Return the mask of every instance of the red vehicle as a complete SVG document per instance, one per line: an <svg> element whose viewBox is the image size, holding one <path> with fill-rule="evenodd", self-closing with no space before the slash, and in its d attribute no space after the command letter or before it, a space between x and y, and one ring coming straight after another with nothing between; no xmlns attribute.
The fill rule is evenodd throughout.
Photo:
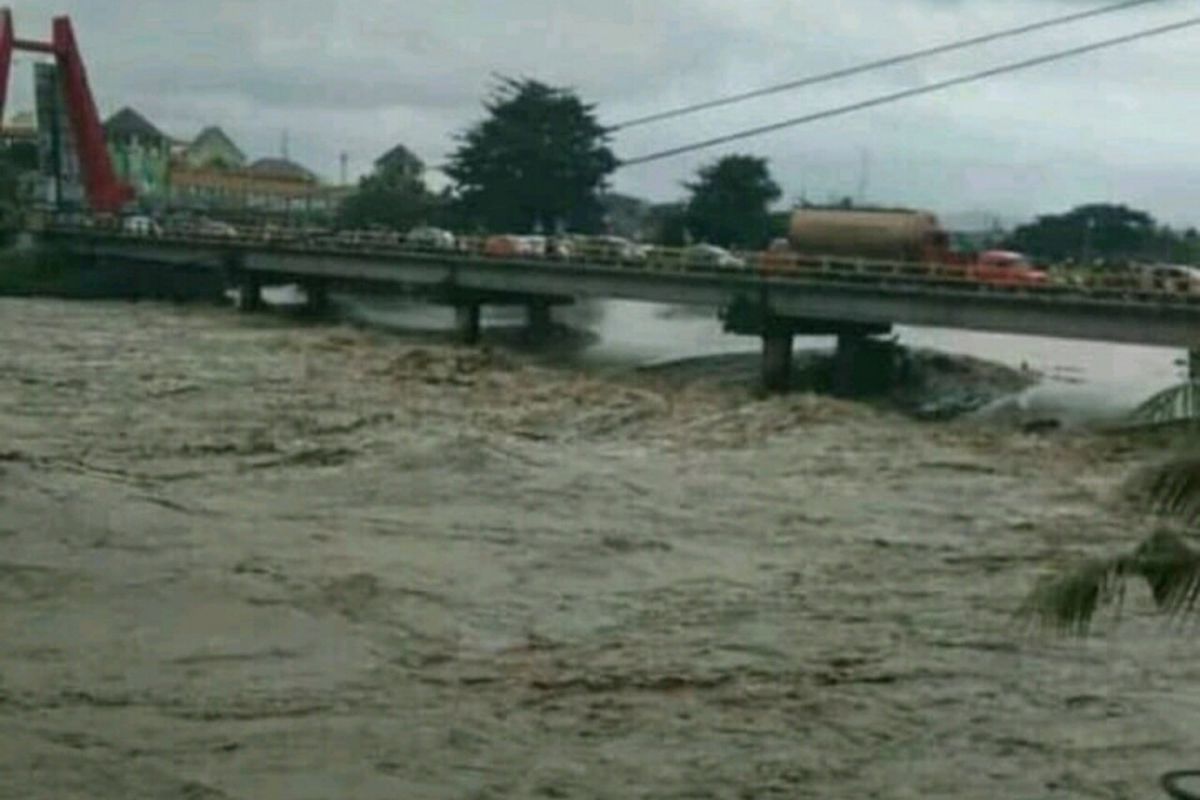
<svg viewBox="0 0 1200 800"><path fill-rule="evenodd" d="M1048 284L1049 277L1045 271L1036 268L1023 254L1011 251L993 250L982 252L967 269L968 279L989 284L1011 286L1034 286Z"/></svg>
<svg viewBox="0 0 1200 800"><path fill-rule="evenodd" d="M541 257L546 255L546 237L536 236L494 235L486 238L483 247L484 254L488 256L513 258L526 257Z"/></svg>

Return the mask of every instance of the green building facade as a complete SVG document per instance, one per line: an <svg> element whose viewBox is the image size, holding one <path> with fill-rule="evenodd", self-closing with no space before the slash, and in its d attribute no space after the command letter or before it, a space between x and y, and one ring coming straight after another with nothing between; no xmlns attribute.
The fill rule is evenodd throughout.
<svg viewBox="0 0 1200 800"><path fill-rule="evenodd" d="M124 108L105 123L106 141L117 175L135 189L138 204L144 207L153 207L165 204L169 198L170 188L169 182L172 141L141 115L131 108Z"/></svg>

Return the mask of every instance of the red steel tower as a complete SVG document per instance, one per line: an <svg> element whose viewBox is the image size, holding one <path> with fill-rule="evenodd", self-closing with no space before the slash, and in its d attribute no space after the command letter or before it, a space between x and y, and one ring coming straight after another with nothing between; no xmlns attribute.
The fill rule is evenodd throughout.
<svg viewBox="0 0 1200 800"><path fill-rule="evenodd" d="M14 50L33 51L53 56L57 64L68 120L78 154L86 197L92 210L98 212L115 212L134 199L134 190L117 178L106 146L104 132L87 78L85 67L68 16L53 19L52 40L48 43L15 38L11 10L3 7L0 11L0 119L3 115Z"/></svg>

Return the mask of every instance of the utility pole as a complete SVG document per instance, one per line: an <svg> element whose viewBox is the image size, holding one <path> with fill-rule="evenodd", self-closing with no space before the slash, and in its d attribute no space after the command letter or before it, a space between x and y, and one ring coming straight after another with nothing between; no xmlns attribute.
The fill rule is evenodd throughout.
<svg viewBox="0 0 1200 800"><path fill-rule="evenodd" d="M866 196L869 183L870 167L870 152L866 147L860 148L860 171L857 198L859 206L865 205Z"/></svg>

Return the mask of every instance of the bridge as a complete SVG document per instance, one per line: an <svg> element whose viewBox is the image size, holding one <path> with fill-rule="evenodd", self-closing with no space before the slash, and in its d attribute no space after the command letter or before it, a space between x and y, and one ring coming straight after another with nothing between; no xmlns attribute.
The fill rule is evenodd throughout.
<svg viewBox="0 0 1200 800"><path fill-rule="evenodd" d="M414 292L456 308L461 337L470 342L479 338L480 308L488 303L525 305L533 329L547 327L553 306L582 298L620 298L716 309L731 333L761 337L763 344L763 380L770 389L788 385L795 335L836 335L839 343L835 373L852 385L857 374L886 367L871 338L900 324L1176 347L1193 352L1194 373L1200 369L1200 298L1191 287L1149 287L1125 280L1062 279L1043 285L1009 285L977 281L947 265L868 261L778 254L745 254L735 266L694 260L688 251L657 248L654 257L643 259L584 247L568 257L493 256L478 244L443 249L406 246L396 238L353 233L318 235L302 231L168 229L123 227L115 215L134 197L131 189L117 179L107 152L83 62L68 18L55 18L50 42L17 39L9 10L0 8L0 115L14 50L34 51L54 58L56 72L46 78L46 102L64 122L53 126L58 146L74 150L74 158L55 157L56 166L75 165L83 215L64 216L50 213L31 219L31 232L44 243L85 261L99 259L156 265L169 277L172 270L210 272L238 290L239 306L248 311L261 306L261 287L272 284L301 284L312 303L320 305L335 289ZM56 189L54 206L62 206L63 195Z"/></svg>
<svg viewBox="0 0 1200 800"><path fill-rule="evenodd" d="M794 335L836 335L839 342L839 364L851 371L865 368L855 362L872 335L886 333L896 324L1175 347L1189 350L1200 346L1200 295L1164 287L1154 288L1126 281L1084 282L1064 280L1044 285L1003 285L972 280L942 265L748 254L739 267L690 262L685 251L659 249L652 258L635 260L584 249L569 257L491 256L478 247L448 250L414 247L379 236L282 236L262 231L132 233L119 227L89 227L48 222L35 234L44 243L82 260L101 259L157 265L164 270L212 271L238 292L240 308L249 311L261 306L261 287L293 283L304 287L312 304L322 304L331 290L419 293L432 301L456 307L460 336L472 342L479 336L480 308L486 304L525 305L532 327L544 327L550 320L551 307L581 298L615 298L711 308L720 313L729 332L763 339L763 380L770 389L788 385Z"/></svg>

